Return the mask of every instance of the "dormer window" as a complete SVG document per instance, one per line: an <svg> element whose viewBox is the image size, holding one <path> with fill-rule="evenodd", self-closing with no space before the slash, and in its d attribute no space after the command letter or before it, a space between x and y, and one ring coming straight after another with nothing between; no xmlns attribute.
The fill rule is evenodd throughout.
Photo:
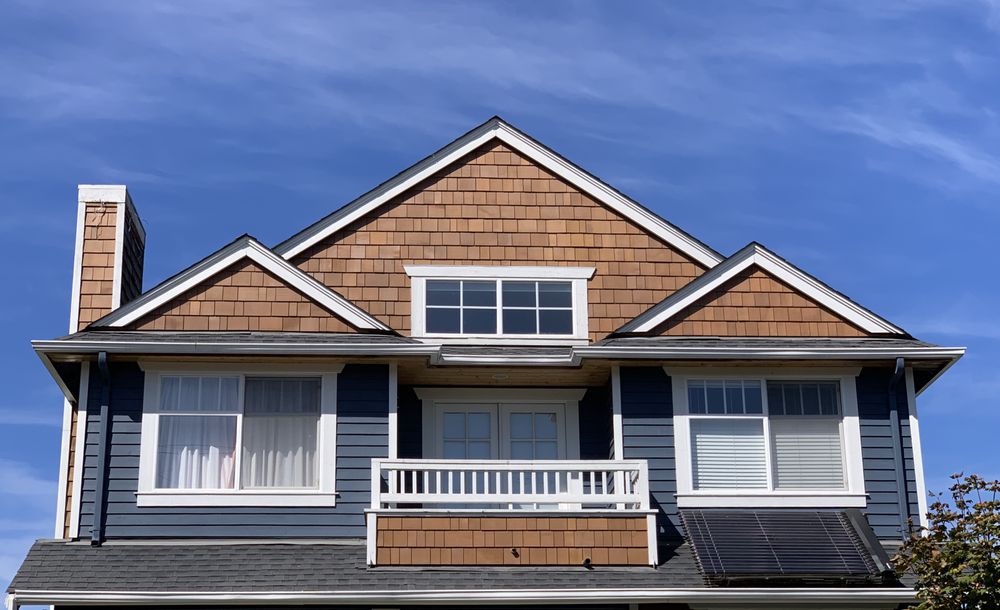
<svg viewBox="0 0 1000 610"><path fill-rule="evenodd" d="M594 268L546 267L473 267L407 266L406 270L412 279L412 334L416 337L448 339L480 338L553 341L588 339L586 282L594 273Z"/></svg>

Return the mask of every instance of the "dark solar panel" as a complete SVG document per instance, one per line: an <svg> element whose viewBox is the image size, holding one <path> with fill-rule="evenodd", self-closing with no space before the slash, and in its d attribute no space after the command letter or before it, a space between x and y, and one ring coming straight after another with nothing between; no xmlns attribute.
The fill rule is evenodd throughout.
<svg viewBox="0 0 1000 610"><path fill-rule="evenodd" d="M858 532L849 515L845 512L809 510L736 510L722 509L686 510L680 511L686 532L705 576L711 583L740 579L870 580L880 575L884 564L881 558L874 557L862 534Z"/></svg>

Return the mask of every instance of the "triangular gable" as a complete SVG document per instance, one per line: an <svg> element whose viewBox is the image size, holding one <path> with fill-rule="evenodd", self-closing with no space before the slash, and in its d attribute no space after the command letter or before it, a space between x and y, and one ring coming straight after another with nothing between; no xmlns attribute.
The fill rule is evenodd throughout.
<svg viewBox="0 0 1000 610"><path fill-rule="evenodd" d="M581 191L600 202L698 263L711 268L723 259L718 253L660 217L499 118L494 117L418 163L275 247L274 251L287 259L291 259L358 219L363 217L492 140L497 139Z"/></svg>
<svg viewBox="0 0 1000 610"><path fill-rule="evenodd" d="M169 279L125 306L94 322L92 326L148 330L229 330L353 332L357 330L391 330L365 312L276 255L251 236L243 236L190 268Z"/></svg>
<svg viewBox="0 0 1000 610"><path fill-rule="evenodd" d="M758 244L752 243L725 261L619 329L616 333L651 333L667 335L710 336L854 337L886 334L906 335L905 331L857 304Z"/></svg>

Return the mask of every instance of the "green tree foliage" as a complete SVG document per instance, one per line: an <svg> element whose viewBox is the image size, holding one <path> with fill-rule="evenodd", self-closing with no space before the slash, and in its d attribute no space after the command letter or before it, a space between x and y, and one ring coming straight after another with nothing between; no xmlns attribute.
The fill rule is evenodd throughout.
<svg viewBox="0 0 1000 610"><path fill-rule="evenodd" d="M928 527L918 529L903 546L895 560L898 570L912 572L915 576L919 610L987 610L1000 609L1000 481L987 481L975 475L966 476L954 474L949 499L943 495L932 495L933 501L928 512Z"/></svg>

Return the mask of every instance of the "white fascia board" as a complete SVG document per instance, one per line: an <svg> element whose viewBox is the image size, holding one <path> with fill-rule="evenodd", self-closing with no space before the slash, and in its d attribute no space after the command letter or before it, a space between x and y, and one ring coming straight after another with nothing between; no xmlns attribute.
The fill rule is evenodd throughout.
<svg viewBox="0 0 1000 610"><path fill-rule="evenodd" d="M591 346L575 348L574 352L580 356L588 358L672 359L726 359L741 358L764 359L858 359L869 360L902 357L913 359L958 359L965 353L965 348L930 347L924 348L819 348L781 349L726 347L633 347Z"/></svg>
<svg viewBox="0 0 1000 610"><path fill-rule="evenodd" d="M438 265L405 265L404 270L409 277L478 279L482 278L493 279L528 279L537 280L560 279L591 279L596 271L595 267L532 266L460 266Z"/></svg>
<svg viewBox="0 0 1000 610"><path fill-rule="evenodd" d="M269 251L255 240L247 239L243 244L190 274L179 278L134 309L125 310L117 315L113 313L104 321L104 325L119 328L126 326L241 260L249 258L325 308L359 329L370 330L389 330L389 328L286 261Z"/></svg>
<svg viewBox="0 0 1000 610"><path fill-rule="evenodd" d="M276 592L174 592L74 591L16 591L7 596L7 608L14 610L22 605L50 604L122 605L130 603L143 605L217 603L280 603L337 604L432 603L518 602L522 603L591 602L626 602L733 603L754 602L807 604L827 602L900 604L915 602L915 591L909 588L700 588L531 589L492 590L488 589L442 590Z"/></svg>
<svg viewBox="0 0 1000 610"><path fill-rule="evenodd" d="M417 344L340 344L255 343L173 342L82 341L36 341L31 344L44 363L48 361L47 355L56 353L73 354L96 353L100 351L118 354L202 354L221 355L234 354L283 355L294 354L359 356L372 355L425 356L437 353L441 346ZM57 378L57 373L51 368L50 373Z"/></svg>
<svg viewBox="0 0 1000 610"><path fill-rule="evenodd" d="M382 187L374 190L349 204L328 223L299 239L292 237L294 241L286 246L277 246L276 251L287 259L292 258L403 192L468 154L492 139L496 138L568 182L706 267L712 268L722 260L715 252L582 170L535 142L501 120L495 118L456 141L425 162L419 163Z"/></svg>
<svg viewBox="0 0 1000 610"><path fill-rule="evenodd" d="M681 290L676 299L670 299L669 305L650 318L633 327L627 325L622 328L628 332L650 332L739 273L752 266L756 265L845 319L870 333L907 334L903 330L851 301L757 244L751 244L704 276L702 281L694 280L696 288L688 291Z"/></svg>

